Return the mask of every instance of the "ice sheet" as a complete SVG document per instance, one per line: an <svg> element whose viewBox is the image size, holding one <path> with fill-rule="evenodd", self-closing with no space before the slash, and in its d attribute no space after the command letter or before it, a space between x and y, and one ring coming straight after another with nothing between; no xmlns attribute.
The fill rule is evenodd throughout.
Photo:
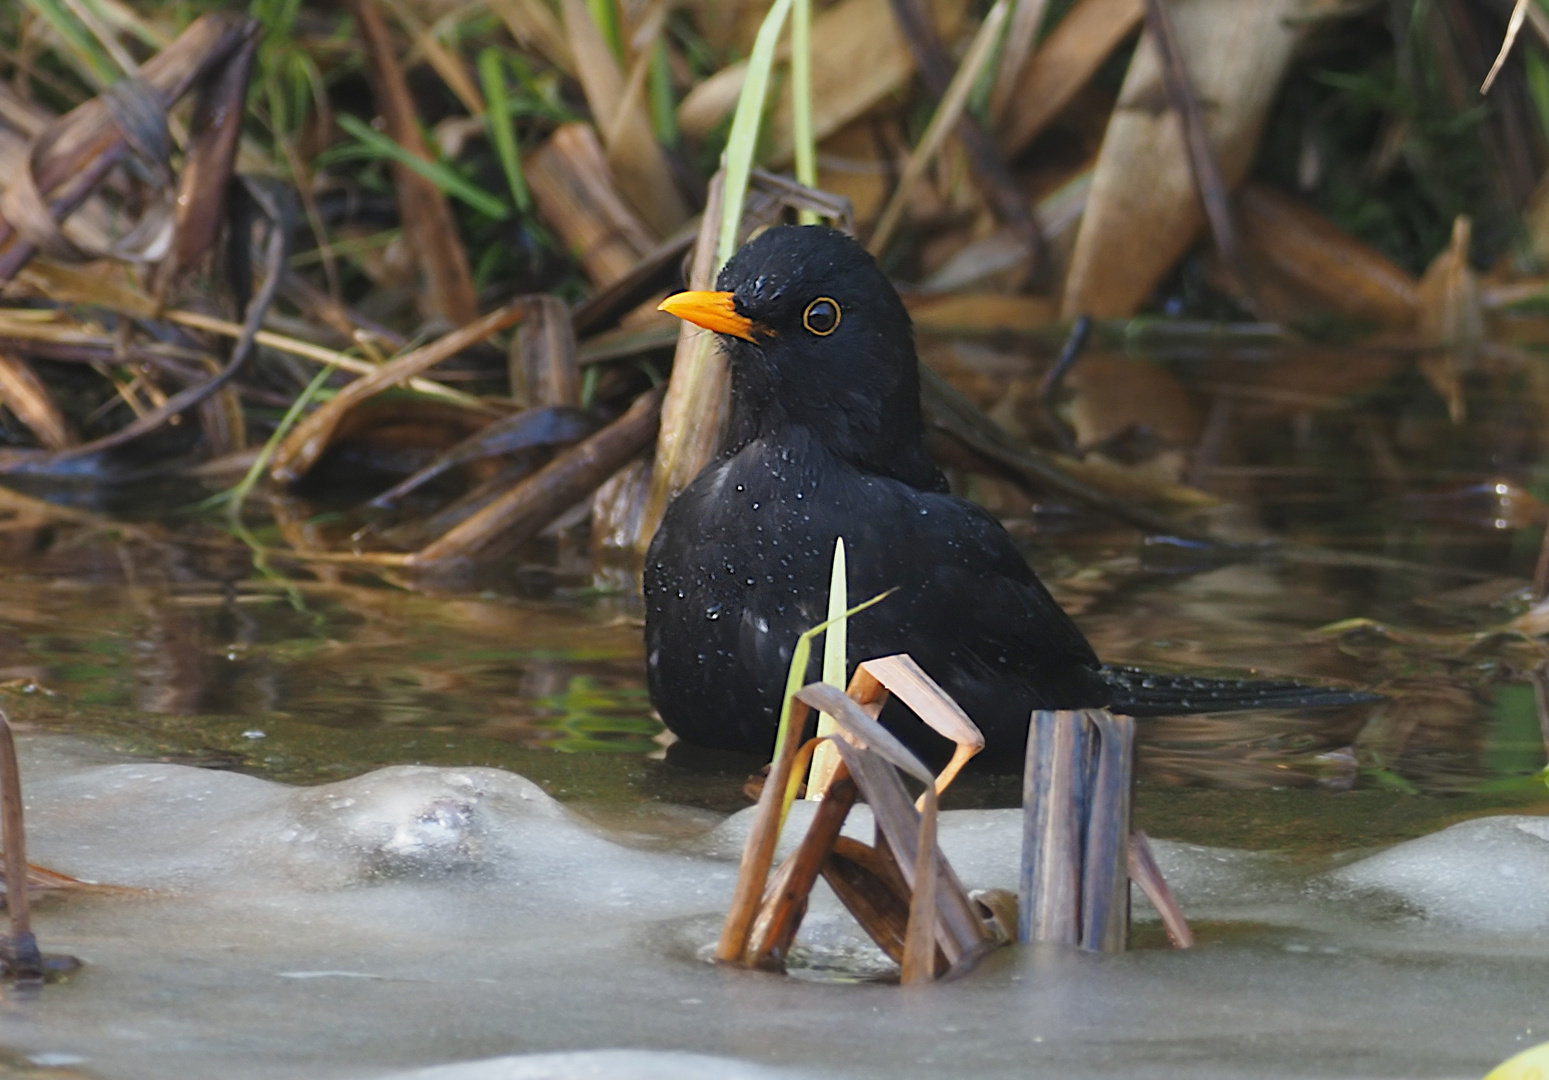
<svg viewBox="0 0 1549 1080"><path fill-rule="evenodd" d="M290 788L239 775L170 765L105 761L99 751L67 740L27 738L22 742L33 861L130 890L69 895L40 904L37 927L45 950L78 954L88 966L72 981L0 1003L0 1043L23 1057L109 1078L362 1078L457 1064L435 1080L538 1076L969 1077L1471 1077L1549 1034L1542 987L1549 953L1536 922L1454 924L1355 897L1359 862L1328 876L1261 855L1159 843L1159 852L1190 915L1234 921L1201 924L1203 946L1187 954L1152 948L1106 958L1047 948L1004 949L965 981L919 989L721 970L704 961L731 888L737 819L675 849L642 852L582 822L522 778L490 769L394 768L326 787ZM1014 812L948 813L941 834L968 886L1013 884L1020 824ZM801 938L811 957L864 968L870 947L838 911L818 903ZM1549 894L1549 862L1522 860L1523 888ZM1478 842L1439 833L1455 857Z"/></svg>

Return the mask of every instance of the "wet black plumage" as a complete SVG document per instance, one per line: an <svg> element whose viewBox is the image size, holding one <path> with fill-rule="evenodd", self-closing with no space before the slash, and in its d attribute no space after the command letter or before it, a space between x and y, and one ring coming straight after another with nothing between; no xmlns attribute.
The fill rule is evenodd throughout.
<svg viewBox="0 0 1549 1080"><path fill-rule="evenodd" d="M787 669L797 634L824 619L834 538L845 539L851 604L896 587L896 593L849 622L848 661L908 651L985 731L988 757L1019 758L1032 709L1106 706L1136 715L1351 703L1369 696L1336 689L1155 674L1103 666L1080 631L1036 578L999 522L979 506L954 496L924 448L917 365L909 317L897 293L862 247L835 230L815 226L771 228L740 250L719 274L720 294L686 294L721 306L713 318L678 312L722 331L733 379L733 416L723 452L670 504L645 564L646 648L651 699L669 728L691 744L763 752L771 748ZM883 717L906 741L935 758L945 744L900 707ZM809 309L819 299L836 305L837 319L825 308Z"/></svg>

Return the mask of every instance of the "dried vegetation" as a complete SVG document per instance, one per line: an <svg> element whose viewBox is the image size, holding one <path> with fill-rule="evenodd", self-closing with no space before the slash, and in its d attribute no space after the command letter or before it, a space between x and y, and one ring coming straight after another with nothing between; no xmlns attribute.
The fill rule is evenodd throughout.
<svg viewBox="0 0 1549 1080"><path fill-rule="evenodd" d="M667 501L713 454L726 413L724 371L708 340L653 309L668 290L708 284L736 237L775 219L830 220L857 233L905 287L928 365L925 403L942 454L1003 512L1050 498L1151 531L1222 543L1218 518L1197 512L1254 492L1234 431L1335 415L1359 430L1375 489L1392 483L1400 432L1351 406L1414 373L1457 424L1467 417L1471 379L1537 376L1549 227L1549 22L1533 3L1174 0L800 0L353 0L348 6L255 0L246 12L106 0L24 0L0 12L0 470L37 488L145 483L182 505L232 483L201 518L208 543L239 537L269 570L332 575L351 565L404 582L470 582L543 533L574 539L588 516L591 553L623 583ZM761 172L717 172L734 112ZM23 520L69 520L51 501L5 496ZM1056 364L1051 353L1076 322L1090 342Z"/></svg>

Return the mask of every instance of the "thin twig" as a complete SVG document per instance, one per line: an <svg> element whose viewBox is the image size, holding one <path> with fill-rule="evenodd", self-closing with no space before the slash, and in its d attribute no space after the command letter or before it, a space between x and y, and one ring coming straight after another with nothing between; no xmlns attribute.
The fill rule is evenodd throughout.
<svg viewBox="0 0 1549 1080"><path fill-rule="evenodd" d="M1487 95L1512 49L1523 25L1531 0L1516 0L1501 47L1489 71L1480 88L1480 96Z"/></svg>
<svg viewBox="0 0 1549 1080"><path fill-rule="evenodd" d="M1171 106L1178 115L1183 128L1191 172L1233 292L1252 310L1254 305L1248 286L1227 191L1198 102L1191 87L1171 18L1162 0L1146 0L1146 24L1159 56L1163 82Z"/></svg>
<svg viewBox="0 0 1549 1080"><path fill-rule="evenodd" d="M1083 315L1075 319L1060 353L1039 384L1037 398L1041 410L1062 451L1071 456L1079 456L1079 449L1072 433L1054 409L1053 400L1063 381L1084 352L1094 323L1090 316Z"/></svg>
<svg viewBox="0 0 1549 1080"><path fill-rule="evenodd" d="M1035 275L1048 266L1046 243L1036 219L1029 208L1027 197L1008 169L994 142L971 115L962 115L957 122L956 133L968 156L971 169L993 202L996 216L1029 245ZM952 77L952 66L946 50L935 33L932 16L924 0L890 0L899 26L909 43L928 91L937 99L945 98Z"/></svg>

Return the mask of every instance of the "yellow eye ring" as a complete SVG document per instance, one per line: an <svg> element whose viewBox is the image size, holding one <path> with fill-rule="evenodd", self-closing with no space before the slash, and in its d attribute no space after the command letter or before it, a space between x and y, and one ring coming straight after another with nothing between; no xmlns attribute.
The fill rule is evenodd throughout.
<svg viewBox="0 0 1549 1080"><path fill-rule="evenodd" d="M838 302L828 297L820 297L810 302L803 313L803 325L810 332L819 336L827 336L835 331L840 323L842 314Z"/></svg>

